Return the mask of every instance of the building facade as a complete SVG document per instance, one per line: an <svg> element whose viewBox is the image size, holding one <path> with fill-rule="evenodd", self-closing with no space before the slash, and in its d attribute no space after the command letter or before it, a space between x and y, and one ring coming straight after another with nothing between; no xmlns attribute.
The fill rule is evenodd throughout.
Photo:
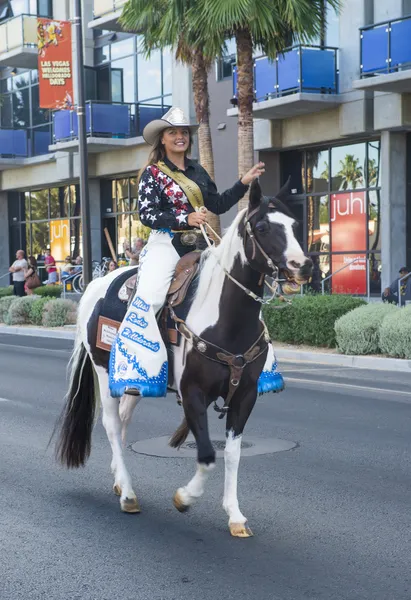
<svg viewBox="0 0 411 600"><path fill-rule="evenodd" d="M39 89L37 65L37 16L63 20L72 20L72 2L67 0L0 0L0 275L5 274L17 249L22 248L30 255L38 256L49 246L58 262L68 255L82 255L82 227L80 213L78 142L73 114L68 111L50 111L39 108ZM119 255L134 236L146 234L137 217L137 173L147 160L149 149L141 136L145 123L163 115L173 101L192 117L191 76L188 69L174 62L170 52L154 52L149 60L141 53L138 36L124 33L118 23L124 0L84 0L82 4L86 91L87 135L89 162L92 257L97 260L110 255L105 230L109 235ZM8 277L2 277L0 285L7 285Z"/></svg>
<svg viewBox="0 0 411 600"><path fill-rule="evenodd" d="M266 173L262 181L266 194L274 194L290 176L292 193L290 206L300 223L300 242L319 266L323 277L342 269L330 282L333 291L376 294L398 276L398 268L411 263L411 72L411 2L407 0L343 0L341 13L337 16L324 1L324 20L327 24L315 47L296 45L273 63L260 56L255 56L255 139L256 157L266 162ZM228 185L236 175L236 89L235 54L230 54L230 45L227 55L210 76L213 139L217 177L221 184Z"/></svg>

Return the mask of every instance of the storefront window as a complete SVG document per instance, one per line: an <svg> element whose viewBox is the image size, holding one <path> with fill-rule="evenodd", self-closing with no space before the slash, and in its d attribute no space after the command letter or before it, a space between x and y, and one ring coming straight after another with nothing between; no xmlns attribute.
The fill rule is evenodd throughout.
<svg viewBox="0 0 411 600"><path fill-rule="evenodd" d="M306 155L306 170L305 177L303 173L303 181L305 185L305 188L308 193L325 193L329 191L329 153L327 149L326 151L309 151Z"/></svg>
<svg viewBox="0 0 411 600"><path fill-rule="evenodd" d="M380 215L381 207L381 191L379 190L373 190L368 193L369 220L368 221L369 247L371 251L381 251L381 245Z"/></svg>
<svg viewBox="0 0 411 600"><path fill-rule="evenodd" d="M307 215L308 237L308 251L322 253L329 252L330 247L329 224L329 196L310 196L307 200Z"/></svg>
<svg viewBox="0 0 411 600"><path fill-rule="evenodd" d="M346 146L334 147L331 151L332 177L332 190L350 190L364 188L365 184L366 144L362 143Z"/></svg>
<svg viewBox="0 0 411 600"><path fill-rule="evenodd" d="M35 191L31 193L31 214L30 219L33 221L41 220L45 220L49 218L48 209L48 201L49 189L43 190Z"/></svg>
<svg viewBox="0 0 411 600"><path fill-rule="evenodd" d="M161 53L158 51L154 51L148 60L143 54L138 54L138 98L140 102L146 101L152 98L160 97L162 94L162 82L161 59Z"/></svg>
<svg viewBox="0 0 411 600"><path fill-rule="evenodd" d="M45 249L50 246L50 229L49 222L43 222L39 223L32 223L31 230L31 254L36 257L43 254Z"/></svg>
<svg viewBox="0 0 411 600"><path fill-rule="evenodd" d="M376 141L368 143L368 187L381 187L381 182L380 178L381 176L381 147L379 141Z"/></svg>

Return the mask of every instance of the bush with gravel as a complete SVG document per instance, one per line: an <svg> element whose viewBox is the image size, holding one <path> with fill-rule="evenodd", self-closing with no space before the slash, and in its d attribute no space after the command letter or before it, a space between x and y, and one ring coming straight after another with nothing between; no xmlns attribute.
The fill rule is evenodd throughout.
<svg viewBox="0 0 411 600"><path fill-rule="evenodd" d="M30 324L30 310L31 306L35 300L35 296L28 296L26 297L16 298L11 304L7 313L4 318L4 322L8 325L23 325Z"/></svg>
<svg viewBox="0 0 411 600"><path fill-rule="evenodd" d="M382 352L393 357L411 359L411 306L406 306L405 308L401 308L386 317L383 322L380 328L380 337L379 344Z"/></svg>
<svg viewBox="0 0 411 600"><path fill-rule="evenodd" d="M4 323L5 321L6 315L8 314L11 304L15 302L18 299L14 296L5 296L7 297L0 298L0 323Z"/></svg>
<svg viewBox="0 0 411 600"><path fill-rule="evenodd" d="M42 322L43 326L48 327L62 327L62 326L76 323L78 304L70 300L58 299L54 300L49 300L44 306Z"/></svg>

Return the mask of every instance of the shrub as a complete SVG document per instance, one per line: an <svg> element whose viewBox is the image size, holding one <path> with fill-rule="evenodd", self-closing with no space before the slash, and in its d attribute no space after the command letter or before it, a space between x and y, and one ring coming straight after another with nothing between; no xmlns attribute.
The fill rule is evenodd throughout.
<svg viewBox="0 0 411 600"><path fill-rule="evenodd" d="M17 301L17 298L14 296L5 296L7 297L0 298L0 323L4 323L7 315L9 311L10 307L13 302Z"/></svg>
<svg viewBox="0 0 411 600"><path fill-rule="evenodd" d="M41 326L43 317L44 307L47 302L53 301L46 297L44 298L35 297L35 301L30 305L30 310L29 319L30 323L34 325Z"/></svg>
<svg viewBox="0 0 411 600"><path fill-rule="evenodd" d="M337 319L351 310L365 304L364 300L350 296L334 295L311 295L294 297L291 304L285 305L277 301L264 307L263 312L266 324L272 339L282 342L318 346L335 347L336 343L334 325ZM281 305L282 309L275 309L276 305Z"/></svg>
<svg viewBox="0 0 411 600"><path fill-rule="evenodd" d="M336 339L339 350L345 354L353 354L357 355L370 354L374 354L380 352L379 343L379 333L381 325L387 315L391 314L399 310L394 304L378 303L360 307L353 310L338 319L335 324Z"/></svg>
<svg viewBox="0 0 411 600"><path fill-rule="evenodd" d="M13 294L13 286L7 286L9 287L4 287L0 288L0 298L12 296Z"/></svg>
<svg viewBox="0 0 411 600"><path fill-rule="evenodd" d="M44 310L43 314L42 323L45 327L60 327L69 324L75 324L77 316L77 304L70 300L56 299L47 302L44 306Z"/></svg>
<svg viewBox="0 0 411 600"><path fill-rule="evenodd" d="M37 295L42 297L55 298L60 298L60 297L62 293L62 287L57 285L50 285L46 286L43 286L35 289L34 292Z"/></svg>
<svg viewBox="0 0 411 600"><path fill-rule="evenodd" d="M380 328L380 339L379 344L382 352L394 357L411 359L411 306L408 306L394 311L385 318Z"/></svg>
<svg viewBox="0 0 411 600"><path fill-rule="evenodd" d="M4 322L8 325L22 325L30 323L30 308L35 300L35 296L26 296L28 297L17 298L11 304L7 313L4 318Z"/></svg>

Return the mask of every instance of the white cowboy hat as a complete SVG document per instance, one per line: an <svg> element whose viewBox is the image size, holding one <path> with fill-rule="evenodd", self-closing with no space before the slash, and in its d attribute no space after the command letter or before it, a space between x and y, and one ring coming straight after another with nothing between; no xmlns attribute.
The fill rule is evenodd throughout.
<svg viewBox="0 0 411 600"><path fill-rule="evenodd" d="M173 106L161 119L156 119L148 123L143 130L143 139L150 145L154 145L156 142L160 133L166 129L172 127L186 127L190 129L192 134L198 130L198 125L191 125L181 109Z"/></svg>

